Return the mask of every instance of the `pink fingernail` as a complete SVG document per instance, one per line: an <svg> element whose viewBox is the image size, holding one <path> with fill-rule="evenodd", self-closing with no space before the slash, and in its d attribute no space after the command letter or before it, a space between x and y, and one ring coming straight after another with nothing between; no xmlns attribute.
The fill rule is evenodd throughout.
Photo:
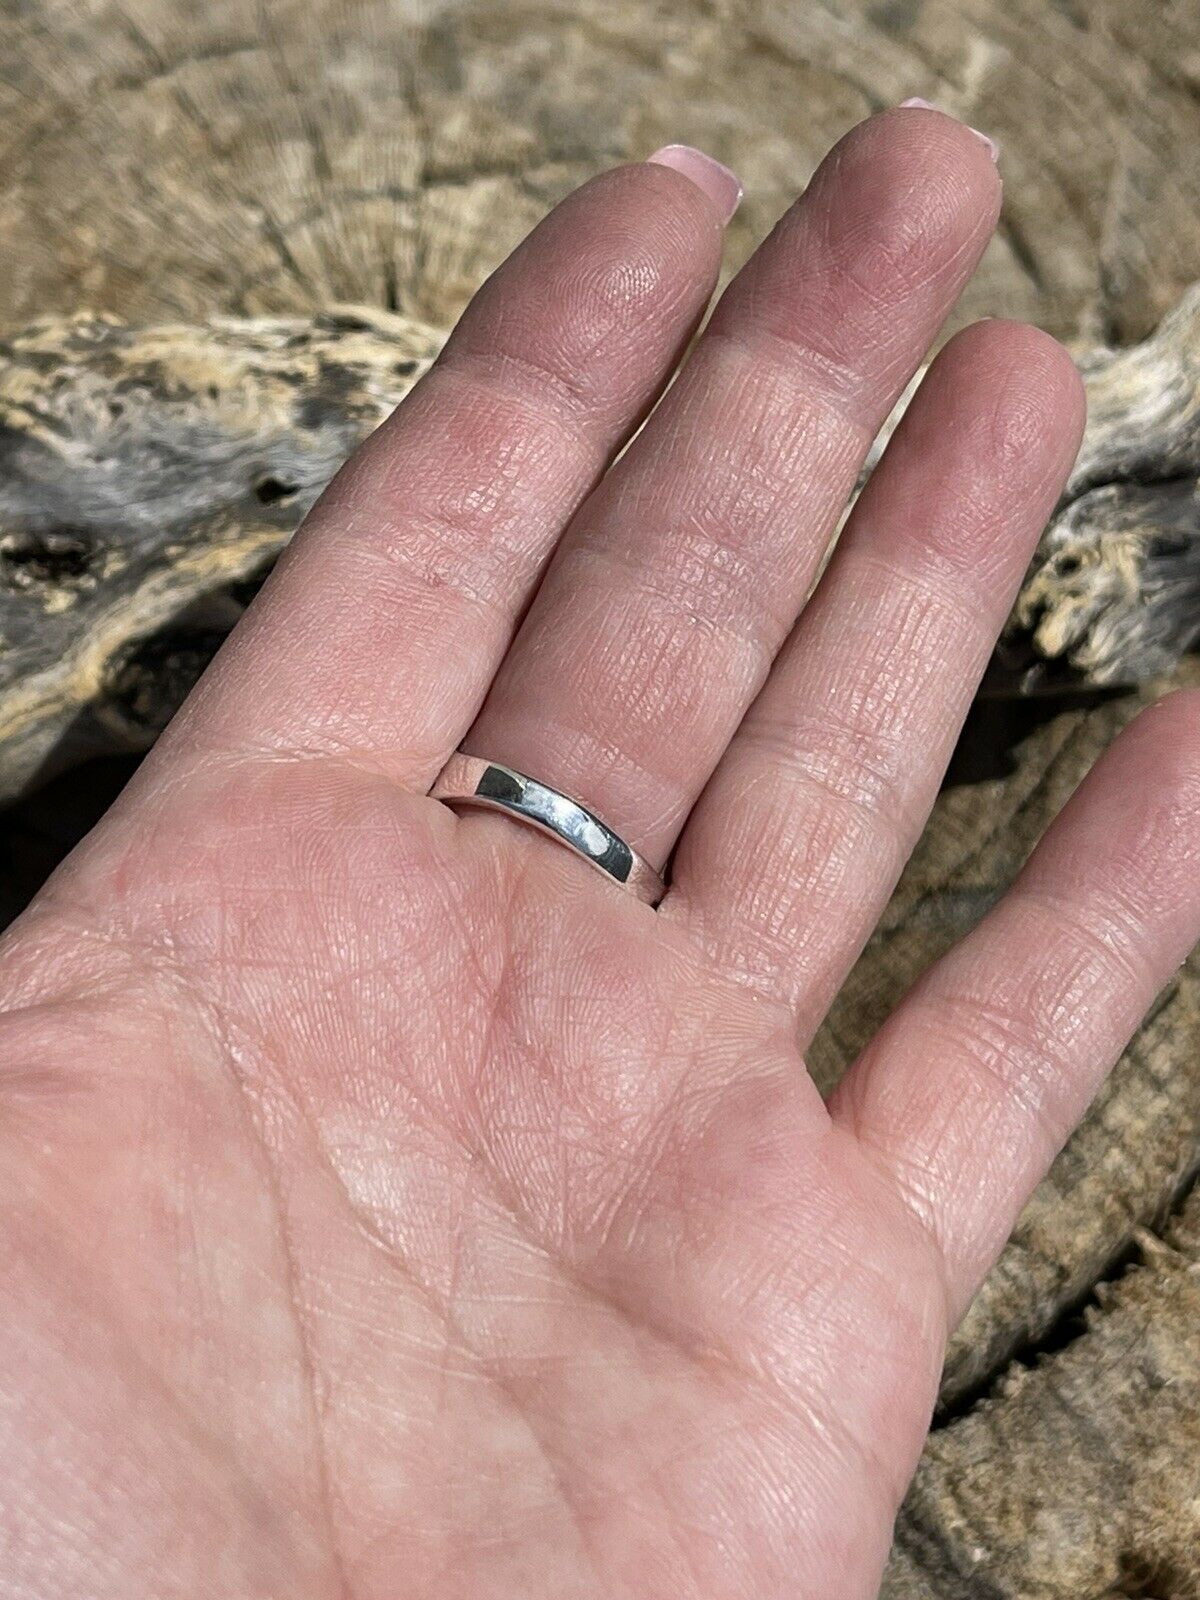
<svg viewBox="0 0 1200 1600"><path fill-rule="evenodd" d="M969 125L963 124L984 143L993 162L998 162L1000 154L1000 147L998 143L984 132ZM902 108L915 108L942 112L945 115L951 115L934 104L924 99L917 97L912 97L900 103Z"/></svg>
<svg viewBox="0 0 1200 1600"><path fill-rule="evenodd" d="M717 211L722 223L729 223L743 196L743 187L739 179L730 169L698 149L682 144L674 143L662 147L647 158L648 162L671 168L686 177L706 195Z"/></svg>

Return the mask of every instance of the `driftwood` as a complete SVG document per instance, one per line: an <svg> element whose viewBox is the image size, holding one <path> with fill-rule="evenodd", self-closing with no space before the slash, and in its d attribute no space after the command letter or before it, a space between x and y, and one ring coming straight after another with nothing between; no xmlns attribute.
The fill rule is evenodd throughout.
<svg viewBox="0 0 1200 1600"><path fill-rule="evenodd" d="M1194 1600L1200 1595L1200 1226L1200 1193L1194 1193L1162 1235L1144 1232L1137 1239L1139 1263L1117 1281L1101 1286L1064 1347L1033 1368L1014 1366L987 1401L932 1434L900 1519L882 1600Z"/></svg>
<svg viewBox="0 0 1200 1600"><path fill-rule="evenodd" d="M1068 705L1042 698L1066 687L1140 683L1194 643L1199 305L1190 298L1142 345L1200 272L1200 124L1195 25L1186 8L1101 0L870 0L764 5L755 0L585 7L568 0L269 0L259 7L199 6L183 0L0 0L0 604L0 797L21 797L0 837L11 853L51 808L61 823L42 838L45 866L86 820L31 787L90 752L144 749L206 661L331 470L418 377L476 284L556 198L597 169L677 138L699 143L740 170L749 193L730 233L729 267L739 264L850 121L917 93L998 137L1007 192L1000 232L951 326L984 314L1028 317L1071 341L1088 376L1093 417L1083 457L1031 569L947 790L880 930L851 977L813 1051L813 1071L828 1085L911 977L985 910L1094 756L1152 689ZM1200 1219L1187 1192L1200 1161L1200 965L1185 966L1037 1194L950 1348L940 1415L898 1529L887 1600L1200 1600L1196 1414L1200 1411Z"/></svg>
<svg viewBox="0 0 1200 1600"><path fill-rule="evenodd" d="M1191 1197L1176 1243L1186 1263L1153 1248L1153 1240L1189 1195L1200 1163L1200 954L1194 953L1165 992L1023 1213L1010 1242L951 1341L942 1387L942 1408L899 1528L887 1600L1098 1600L1111 1592L1175 1600L1200 1598L1200 1316L1200 1201ZM1098 754L1156 689L1060 711L1015 747L1010 770L980 782L955 784L944 792L887 912L809 1053L810 1067L823 1089L830 1087L915 977L993 904ZM1148 1248L1153 1270L1123 1279L1129 1258ZM993 708L981 701L972 717L994 731Z"/></svg>
<svg viewBox="0 0 1200 1600"><path fill-rule="evenodd" d="M211 319L207 324L128 328L110 319L48 320L0 342L0 799L12 798L65 764L103 750L143 748L159 731L240 610L246 583L262 574L340 461L407 391L439 348L440 332L396 314L344 308L309 319ZM1151 677L1176 661L1200 628L1200 294L1197 288L1144 345L1082 357L1092 408L1086 443L1063 504L1048 529L992 669L992 689L1038 692L1072 681L1102 685Z"/></svg>
<svg viewBox="0 0 1200 1600"><path fill-rule="evenodd" d="M242 609L246 582L264 571L333 472L425 369L440 340L430 330L387 312L342 311L307 320L228 322L134 330L90 318L46 322L0 344L0 799L10 799L65 764L104 750L145 748L157 734Z"/></svg>
<svg viewBox="0 0 1200 1600"><path fill-rule="evenodd" d="M1001 643L992 683L1035 693L1084 683L1101 687L1139 683L1171 668L1200 635L1200 284L1167 316L1154 336L1130 349L1084 353L1078 359L1088 385L1088 432L1065 495L1044 536Z"/></svg>

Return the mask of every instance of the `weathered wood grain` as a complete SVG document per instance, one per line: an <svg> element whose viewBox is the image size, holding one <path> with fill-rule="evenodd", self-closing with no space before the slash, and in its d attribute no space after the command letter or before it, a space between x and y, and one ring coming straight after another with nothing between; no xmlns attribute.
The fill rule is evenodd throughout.
<svg viewBox="0 0 1200 1600"><path fill-rule="evenodd" d="M210 322L135 330L91 317L46 321L0 343L0 799L10 799L66 764L96 752L147 747L242 610L237 585L263 572L346 455L385 416L427 366L441 337L409 319L384 312L344 309L307 319Z"/></svg>
<svg viewBox="0 0 1200 1600"><path fill-rule="evenodd" d="M742 172L749 193L731 236L731 261L739 260L804 184L826 148L858 117L916 94L937 102L1001 140L1007 199L999 234L960 313L1030 316L1059 334L1125 343L1145 335L1196 275L1200 254L1200 71L1192 6L1144 0L649 0L588 6L564 0L275 0L252 6L227 0L0 0L0 329L87 308L139 323L236 315L306 315L337 301L389 307L445 328L481 277L556 198L593 171L675 139L701 144Z"/></svg>
<svg viewBox="0 0 1200 1600"><path fill-rule="evenodd" d="M1017 1351L1042 1343L1099 1278L1127 1253L1139 1227L1152 1226L1168 1211L1200 1166L1200 955L1194 953L1169 986L1023 1213L1006 1249L951 1342L943 1383L942 1402L951 1406L986 1387ZM956 784L943 792L915 853L872 940L845 984L809 1054L809 1065L822 1090L830 1088L919 974L974 925L1007 887L1054 816L1115 734L1163 685L1130 696L1061 711L1015 747L1012 770L980 782ZM975 712L984 737L994 725L985 705Z"/></svg>
<svg viewBox="0 0 1200 1600"><path fill-rule="evenodd" d="M164 723L241 608L232 586L262 573L341 460L405 393L437 352L443 332L397 314L350 308L306 318L210 319L207 323L128 328L109 318L47 319L0 342L0 799L13 797L65 764L103 750L142 748ZM989 676L993 692L1041 693L1067 682L1098 685L1146 679L1178 659L1200 627L1200 547L1195 479L1200 463L1200 289L1193 291L1153 338L1129 350L1082 355L1092 408L1084 450L1064 503L1046 533Z"/></svg>
<svg viewBox="0 0 1200 1600"><path fill-rule="evenodd" d="M1014 1365L987 1401L932 1435L900 1518L881 1600L1199 1600L1200 1587L1200 1195L1194 1192L1162 1237L1143 1231L1138 1240L1142 1261L1113 1284L1102 1285L1068 1345L1030 1368Z"/></svg>
<svg viewBox="0 0 1200 1600"><path fill-rule="evenodd" d="M1103 687L1137 684L1171 668L1200 635L1200 287L1193 287L1150 339L1129 348L1078 352L1088 391L1089 421L1084 444L1064 497L1045 534L1002 639L992 680L995 686L1035 693L1081 684Z"/></svg>

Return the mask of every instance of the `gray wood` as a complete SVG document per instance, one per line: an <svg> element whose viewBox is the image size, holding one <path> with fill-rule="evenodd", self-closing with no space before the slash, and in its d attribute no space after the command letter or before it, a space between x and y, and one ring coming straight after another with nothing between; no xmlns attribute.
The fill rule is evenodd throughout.
<svg viewBox="0 0 1200 1600"><path fill-rule="evenodd" d="M344 309L305 319L210 320L207 324L134 329L89 317L49 320L0 343L0 799L10 799L87 754L145 747L161 729L249 597L244 584L265 570L344 457L386 415L430 362L440 337L409 318L363 309Z"/></svg>
<svg viewBox="0 0 1200 1600"><path fill-rule="evenodd" d="M210 318L207 322L131 328L106 317L49 318L0 342L0 799L15 797L63 766L100 750L142 748L159 730L242 607L245 581L263 573L341 460L399 401L435 355L444 334L407 316L361 308L335 308L309 318ZM1193 290L1151 339L1126 351L1081 353L1092 413L1080 463L1031 569L988 679L992 693L1043 693L1067 683L1100 686L1144 680L1168 668L1193 641L1200 612L1200 534L1195 477L1200 468L1200 290Z"/></svg>
<svg viewBox="0 0 1200 1600"><path fill-rule="evenodd" d="M1082 683L1102 688L1140 683L1172 667L1200 635L1200 286L1195 286L1147 341L1126 349L1080 352L1079 360L1088 386L1089 421L1084 444L1064 498L1043 538L1003 638L993 685L1031 694Z"/></svg>

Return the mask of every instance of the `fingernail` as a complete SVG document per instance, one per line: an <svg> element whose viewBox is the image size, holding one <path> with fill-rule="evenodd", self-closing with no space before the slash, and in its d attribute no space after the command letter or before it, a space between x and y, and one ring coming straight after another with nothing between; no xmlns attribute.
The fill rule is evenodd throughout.
<svg viewBox="0 0 1200 1600"><path fill-rule="evenodd" d="M729 223L743 196L743 187L737 176L727 167L696 148L676 143L662 147L647 158L648 162L671 168L686 177L706 195L717 211L723 224Z"/></svg>
<svg viewBox="0 0 1200 1600"><path fill-rule="evenodd" d="M964 124L986 147L993 162L998 162L1000 154L1000 147L998 143L984 132L969 125ZM913 97L901 102L901 108L915 108L938 111L947 116L951 113L942 112L942 108L924 99L917 97Z"/></svg>

